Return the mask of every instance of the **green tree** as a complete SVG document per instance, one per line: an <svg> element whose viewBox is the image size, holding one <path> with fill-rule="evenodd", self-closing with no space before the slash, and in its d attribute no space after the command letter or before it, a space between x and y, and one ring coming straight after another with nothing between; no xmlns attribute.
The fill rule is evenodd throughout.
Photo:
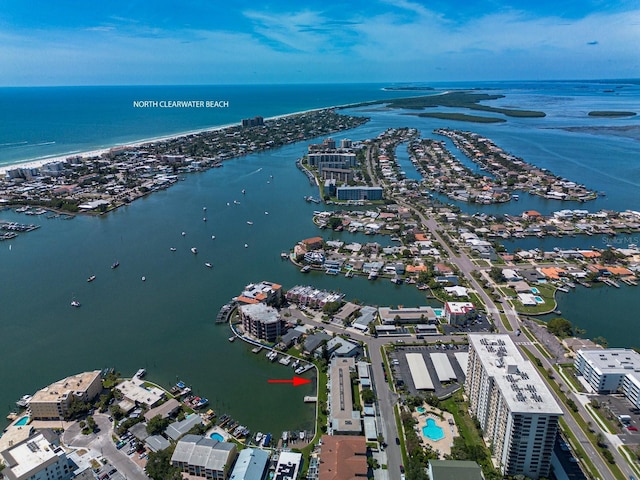
<svg viewBox="0 0 640 480"><path fill-rule="evenodd" d="M568 337L573 335L573 327L570 321L561 317L557 317L548 321L547 325L547 329L552 333L558 337L563 338Z"/></svg>
<svg viewBox="0 0 640 480"><path fill-rule="evenodd" d="M149 477L155 480L182 480L180 469L171 465L171 457L175 448L174 445L166 449L156 452L150 452L145 469L146 472Z"/></svg>
<svg viewBox="0 0 640 480"><path fill-rule="evenodd" d="M370 404L374 403L375 399L375 395L371 389L365 388L362 392L362 399L365 405L366 404Z"/></svg>
<svg viewBox="0 0 640 480"><path fill-rule="evenodd" d="M148 421L146 428L147 433L151 435L157 435L162 433L166 428L169 425L170 421L168 418L163 418L159 415L156 415Z"/></svg>

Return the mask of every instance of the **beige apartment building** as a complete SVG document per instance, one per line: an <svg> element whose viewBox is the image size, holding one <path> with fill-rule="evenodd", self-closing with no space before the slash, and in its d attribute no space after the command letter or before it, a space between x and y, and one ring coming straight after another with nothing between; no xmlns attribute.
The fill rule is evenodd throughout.
<svg viewBox="0 0 640 480"><path fill-rule="evenodd" d="M35 420L53 420L64 419L72 402L74 397L83 402L89 401L95 398L102 390L101 370L95 370L74 375L58 381L36 392L33 396L29 403L29 409L31 418Z"/></svg>

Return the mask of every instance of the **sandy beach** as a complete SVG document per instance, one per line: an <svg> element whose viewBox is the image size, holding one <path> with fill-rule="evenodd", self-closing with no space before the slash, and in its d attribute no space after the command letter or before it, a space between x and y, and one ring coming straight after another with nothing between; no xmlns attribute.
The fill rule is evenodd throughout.
<svg viewBox="0 0 640 480"><path fill-rule="evenodd" d="M17 168L38 168L48 163L60 161L64 161L69 158L77 157L88 158L98 157L109 152L113 149L118 149L123 147L138 148L152 143L163 142L177 139L192 135L208 132L213 132L240 125L237 123L232 123L219 126L178 133L173 135L144 139L129 143L114 145L113 146L84 152L71 153L16 162L4 165L0 165L0 176L4 176L7 171ZM333 106L306 110L292 113L268 117L263 120L270 121L308 113L341 107Z"/></svg>

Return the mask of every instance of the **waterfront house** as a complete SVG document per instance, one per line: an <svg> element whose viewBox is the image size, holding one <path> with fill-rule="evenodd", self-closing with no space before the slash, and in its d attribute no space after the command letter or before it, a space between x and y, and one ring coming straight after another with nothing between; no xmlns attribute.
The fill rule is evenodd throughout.
<svg viewBox="0 0 640 480"><path fill-rule="evenodd" d="M168 437L172 440L176 441L188 432L197 425L202 425L202 419L199 414L193 413L182 420L170 424L167 428L165 432Z"/></svg>
<svg viewBox="0 0 640 480"><path fill-rule="evenodd" d="M330 355L337 357L354 357L360 353L361 349L360 345L356 343L339 336L337 336L327 341L327 350Z"/></svg>
<svg viewBox="0 0 640 480"><path fill-rule="evenodd" d="M264 450L256 448L246 448L240 451L230 477L229 480L264 480L268 477L269 471L269 453Z"/></svg>
<svg viewBox="0 0 640 480"><path fill-rule="evenodd" d="M307 336L304 342L303 347L303 353L308 355L314 352L321 346L323 342L328 342L331 338L331 336L323 332L319 332Z"/></svg>

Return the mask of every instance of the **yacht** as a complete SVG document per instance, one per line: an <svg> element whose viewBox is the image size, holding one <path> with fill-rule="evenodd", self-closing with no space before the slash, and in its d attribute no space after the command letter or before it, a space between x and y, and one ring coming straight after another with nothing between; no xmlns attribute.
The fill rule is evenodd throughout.
<svg viewBox="0 0 640 480"><path fill-rule="evenodd" d="M261 432L257 432L255 438L255 443L259 446L263 438L263 433Z"/></svg>
<svg viewBox="0 0 640 480"><path fill-rule="evenodd" d="M253 225L253 223L254 222L250 221L245 222L249 225Z"/></svg>
<svg viewBox="0 0 640 480"><path fill-rule="evenodd" d="M377 279L378 275L378 271L374 269L370 271L368 278L368 280L373 280Z"/></svg>
<svg viewBox="0 0 640 480"><path fill-rule="evenodd" d="M211 238L213 240L216 238L215 235L212 235Z"/></svg>
<svg viewBox="0 0 640 480"><path fill-rule="evenodd" d="M181 235L184 236L186 236L186 232L182 231Z"/></svg>
<svg viewBox="0 0 640 480"><path fill-rule="evenodd" d="M96 276L94 275L90 275L92 276L88 277L87 282L91 282L95 280Z"/></svg>
<svg viewBox="0 0 640 480"><path fill-rule="evenodd" d="M198 252L196 247L193 247L190 249L193 254L197 254Z"/></svg>
<svg viewBox="0 0 640 480"><path fill-rule="evenodd" d="M246 194L246 193L245 189L242 189L242 194Z"/></svg>
<svg viewBox="0 0 640 480"><path fill-rule="evenodd" d="M236 337L234 336L232 336L228 338L229 343L230 342L234 342Z"/></svg>
<svg viewBox="0 0 640 480"><path fill-rule="evenodd" d="M81 306L80 302L76 300L72 300L71 302L71 306L76 308Z"/></svg>
<svg viewBox="0 0 640 480"><path fill-rule="evenodd" d="M212 264L208 262L206 262L205 265L206 267L211 268L212 268Z"/></svg>
<svg viewBox="0 0 640 480"><path fill-rule="evenodd" d="M302 272L300 273L308 273L310 271L311 267L308 265L306 265L302 267L300 271Z"/></svg>
<svg viewBox="0 0 640 480"><path fill-rule="evenodd" d="M114 262L111 266L112 269L118 268L120 264L119 263L117 260L116 262Z"/></svg>
<svg viewBox="0 0 640 480"><path fill-rule="evenodd" d="M174 247L170 247L170 251L175 252L177 249Z"/></svg>
<svg viewBox="0 0 640 480"><path fill-rule="evenodd" d="M141 279L144 283L146 281L146 277L144 276L142 276Z"/></svg>

